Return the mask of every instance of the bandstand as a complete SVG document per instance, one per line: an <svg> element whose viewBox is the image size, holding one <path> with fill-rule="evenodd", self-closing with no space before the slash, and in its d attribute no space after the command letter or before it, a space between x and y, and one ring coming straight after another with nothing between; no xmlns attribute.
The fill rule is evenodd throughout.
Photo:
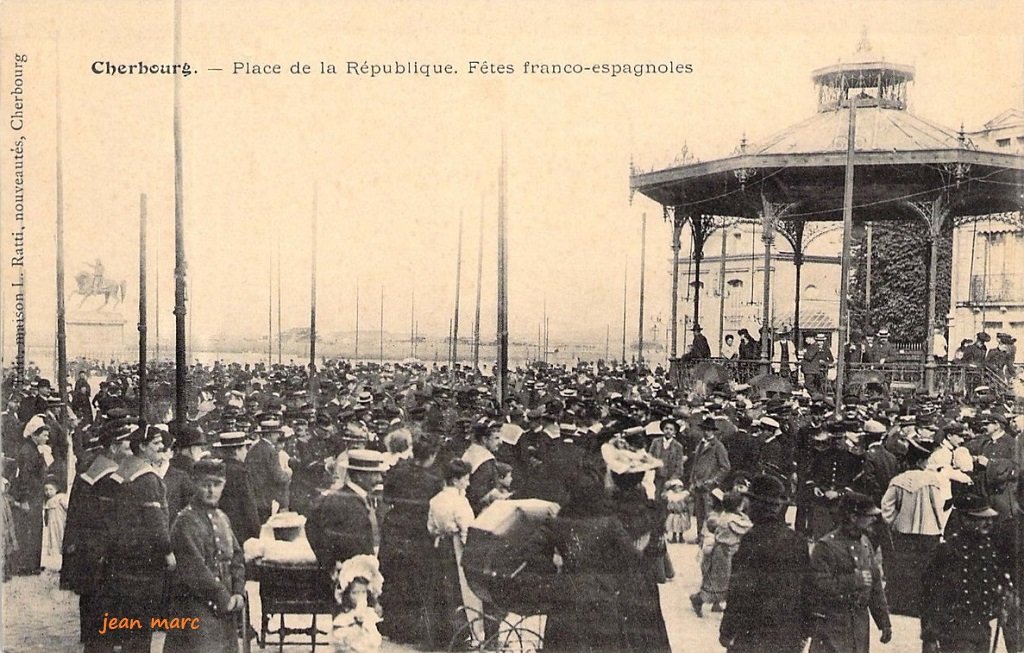
<svg viewBox="0 0 1024 653"><path fill-rule="evenodd" d="M761 227L764 261L761 372L770 372L769 303L770 273L776 233L792 247L796 282L792 336L798 351L800 344L800 273L806 244L824 229L843 229L839 337L834 351L837 361L836 402L841 401L846 371L842 354L849 339L848 281L851 268L850 245L854 225L885 221L911 221L926 231L927 289L927 325L923 355L904 375L935 393L937 368L932 355L931 335L936 324L936 268L940 254L938 242L943 231L991 214L1010 213L1022 229L1020 214L1024 184L1024 156L979 150L964 134L917 117L907 111L908 88L914 77L914 67L891 63L876 55L864 37L850 61L815 70L812 76L819 103L816 114L756 144L742 141L732 156L652 171L630 170L630 189L662 205L664 219L672 224L672 326L670 356L675 378L682 361L677 352L679 252L682 231L688 224L692 235L695 282L699 284L705 245L714 232L740 222L757 222ZM694 294L693 323L700 323L700 293Z"/></svg>

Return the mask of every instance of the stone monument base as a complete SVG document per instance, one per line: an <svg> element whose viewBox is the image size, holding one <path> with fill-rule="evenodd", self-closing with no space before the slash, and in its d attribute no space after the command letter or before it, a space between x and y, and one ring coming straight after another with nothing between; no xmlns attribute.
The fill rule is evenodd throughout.
<svg viewBox="0 0 1024 653"><path fill-rule="evenodd" d="M67 350L69 359L80 357L104 360L115 359L126 360L126 327L127 321L119 312L96 312L68 314L66 318Z"/></svg>

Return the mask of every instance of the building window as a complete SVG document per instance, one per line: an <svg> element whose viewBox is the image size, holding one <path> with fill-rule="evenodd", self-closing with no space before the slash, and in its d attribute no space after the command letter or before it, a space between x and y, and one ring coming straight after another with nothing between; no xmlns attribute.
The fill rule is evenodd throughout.
<svg viewBox="0 0 1024 653"><path fill-rule="evenodd" d="M1008 138L1005 138L1001 139L996 139L996 143L998 147L1004 148L1010 146L1010 139Z"/></svg>
<svg viewBox="0 0 1024 653"><path fill-rule="evenodd" d="M1002 329L1003 325L1003 321L985 321L983 324L983 330L991 330Z"/></svg>

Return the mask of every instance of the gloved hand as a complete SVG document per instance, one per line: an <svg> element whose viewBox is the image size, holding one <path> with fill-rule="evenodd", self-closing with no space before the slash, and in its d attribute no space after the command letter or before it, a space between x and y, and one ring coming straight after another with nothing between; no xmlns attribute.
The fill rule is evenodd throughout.
<svg viewBox="0 0 1024 653"><path fill-rule="evenodd" d="M892 638L892 632L891 628L886 628L881 631L880 641L882 644L886 644L890 642Z"/></svg>

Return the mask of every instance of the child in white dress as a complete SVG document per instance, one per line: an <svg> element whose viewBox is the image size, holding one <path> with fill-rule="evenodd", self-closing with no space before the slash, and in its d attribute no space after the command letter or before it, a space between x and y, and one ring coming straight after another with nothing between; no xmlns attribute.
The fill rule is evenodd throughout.
<svg viewBox="0 0 1024 653"><path fill-rule="evenodd" d="M67 495L59 491L59 482L53 477L46 477L43 489L47 500L44 504L43 521L44 519L41 565L46 570L59 571L62 565L62 547L67 515L68 499Z"/></svg>
<svg viewBox="0 0 1024 653"><path fill-rule="evenodd" d="M331 640L334 653L379 653L382 645L382 638L376 625L381 621L377 600L382 590L383 578L379 571L379 563L376 557L369 555L359 555L338 564L335 574L335 599L341 609L333 621Z"/></svg>

